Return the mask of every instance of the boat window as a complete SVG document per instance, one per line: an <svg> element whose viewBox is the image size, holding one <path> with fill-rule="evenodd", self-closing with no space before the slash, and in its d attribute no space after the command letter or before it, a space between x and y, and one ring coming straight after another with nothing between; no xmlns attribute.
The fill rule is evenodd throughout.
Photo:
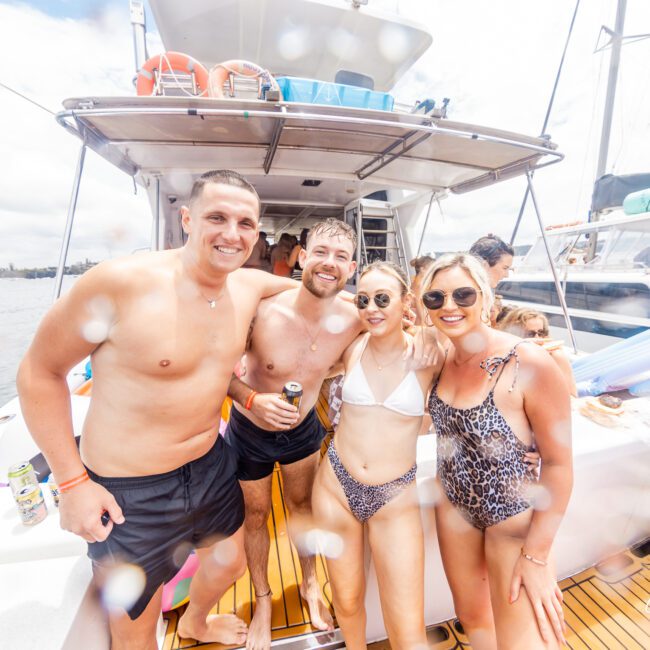
<svg viewBox="0 0 650 650"><path fill-rule="evenodd" d="M582 309L587 309L586 285L582 282L567 282L565 291L567 306L571 308ZM557 294L555 294L553 304L560 304Z"/></svg>
<svg viewBox="0 0 650 650"><path fill-rule="evenodd" d="M510 300L548 304L552 302L552 295L555 295L555 300L558 300L555 294L555 288L553 283L545 282L516 282L507 281L499 283L496 292L504 298Z"/></svg>
<svg viewBox="0 0 650 650"><path fill-rule="evenodd" d="M528 268L543 269L547 269L549 265L548 258L543 240L540 237L533 246L526 257L522 266ZM570 250L572 242L574 236L559 235L547 236L552 256L555 261L561 256Z"/></svg>
<svg viewBox="0 0 650 650"><path fill-rule="evenodd" d="M588 310L623 314L627 316L650 317L650 287L641 283L585 283L585 290Z"/></svg>
<svg viewBox="0 0 650 650"><path fill-rule="evenodd" d="M617 233L617 238L607 256L607 262L608 266L628 266L632 263L639 268L650 268L650 232L643 232L626 230Z"/></svg>

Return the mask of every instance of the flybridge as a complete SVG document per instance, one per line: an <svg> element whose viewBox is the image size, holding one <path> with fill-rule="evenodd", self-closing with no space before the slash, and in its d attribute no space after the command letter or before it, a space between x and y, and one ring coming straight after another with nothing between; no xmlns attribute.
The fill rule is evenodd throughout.
<svg viewBox="0 0 650 650"><path fill-rule="evenodd" d="M401 17L375 8L371 2L365 5L345 0L221 0L218 5L212 0L150 0L151 9L166 50L186 52L209 67L231 58L245 59L258 62L276 76L291 76L333 81L341 70L353 71L374 80L374 90L388 91L431 45L433 39L427 29ZM145 60L138 61L138 69Z"/></svg>

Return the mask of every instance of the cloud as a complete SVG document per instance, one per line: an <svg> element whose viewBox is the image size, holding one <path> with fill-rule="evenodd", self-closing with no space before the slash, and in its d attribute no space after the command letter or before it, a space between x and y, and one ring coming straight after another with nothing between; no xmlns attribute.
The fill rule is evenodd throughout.
<svg viewBox="0 0 650 650"><path fill-rule="evenodd" d="M451 97L448 118L533 135L540 132L575 4L553 0L538 3L497 0L489 3L449 0L423 4L417 0L404 0L399 4L403 15L430 25L434 40L433 45L394 90L405 100ZM543 219L548 224L586 219L595 175L610 50L593 54L600 25L614 26L614 3L602 0L581 3L547 131L565 155L565 161L536 173L535 183ZM646 67L650 56L650 39L624 46L611 142L608 171L627 173L649 170L647 149L650 133L650 76ZM423 244L423 250L460 249L471 243L473 236L491 231L509 239L526 188L525 180L517 179L475 192L443 201L444 223L435 223ZM626 33L650 32L650 4L637 0L628 4ZM531 242L538 229L532 206L528 205L516 243Z"/></svg>
<svg viewBox="0 0 650 650"><path fill-rule="evenodd" d="M428 97L450 97L449 119L534 135L539 134L574 6L563 0L477 2L473 0L382 0L373 0L371 4L427 24L434 38L432 47L394 89L398 100L409 103ZM78 19L47 15L26 4L0 4L0 37L9 56L0 59L0 80L56 112L65 97L92 95L133 96L134 59L127 3L93 3L91 12L74 11ZM0 144L5 162L0 180L0 265L56 265L80 143L57 125L51 115L0 88ZM548 224L586 219L596 167L609 52L593 53L600 25L613 26L615 9L609 0L594 0L581 4L548 130L567 158L561 163L539 171L535 180L542 214ZM131 179L88 151L69 261L119 255L148 245L151 226L150 210L142 189L134 202ZM453 196L442 202L443 217L434 209L431 234L424 240L424 250L465 249L476 235L490 231L509 238L525 188L525 180L517 179L462 196ZM608 169L621 173L648 171L647 143L650 135L650 76L646 67L650 56L650 39L624 46ZM650 2L628 1L627 33L650 33ZM531 241L538 227L530 204L525 214L518 242ZM159 37L150 24L148 38L150 53L163 50Z"/></svg>
<svg viewBox="0 0 650 650"><path fill-rule="evenodd" d="M78 20L48 16L23 4L0 5L0 34L5 50L13 53L0 61L0 81L53 111L59 111L63 98L82 95L132 95L134 67L128 13L123 7L111 6L89 18ZM57 265L60 247L80 144L57 124L53 116L1 88L0 120L4 127L0 134L4 163L0 183L0 228L3 244L0 248L0 267L13 263L17 266L38 266ZM86 257L95 260L130 252L134 248L148 246L151 220L144 192L133 202L133 185L129 178L89 151L81 184L78 208L68 260L72 262Z"/></svg>

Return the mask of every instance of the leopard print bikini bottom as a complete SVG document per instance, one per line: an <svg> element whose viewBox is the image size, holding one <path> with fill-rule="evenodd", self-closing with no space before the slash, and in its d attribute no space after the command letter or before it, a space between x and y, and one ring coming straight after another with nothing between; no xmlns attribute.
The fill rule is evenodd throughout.
<svg viewBox="0 0 650 650"><path fill-rule="evenodd" d="M352 514L362 523L369 519L408 485L415 480L417 468L415 464L403 475L387 483L372 485L361 483L351 476L340 460L333 441L328 446L328 459L345 495Z"/></svg>

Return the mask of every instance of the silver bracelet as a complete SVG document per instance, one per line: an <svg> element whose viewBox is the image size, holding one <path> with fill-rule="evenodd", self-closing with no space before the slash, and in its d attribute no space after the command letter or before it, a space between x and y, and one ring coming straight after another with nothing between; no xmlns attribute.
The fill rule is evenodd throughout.
<svg viewBox="0 0 650 650"><path fill-rule="evenodd" d="M548 562L543 560L538 559L524 552L524 548L522 545L521 550L521 556L525 559L537 565L542 566L547 566Z"/></svg>

